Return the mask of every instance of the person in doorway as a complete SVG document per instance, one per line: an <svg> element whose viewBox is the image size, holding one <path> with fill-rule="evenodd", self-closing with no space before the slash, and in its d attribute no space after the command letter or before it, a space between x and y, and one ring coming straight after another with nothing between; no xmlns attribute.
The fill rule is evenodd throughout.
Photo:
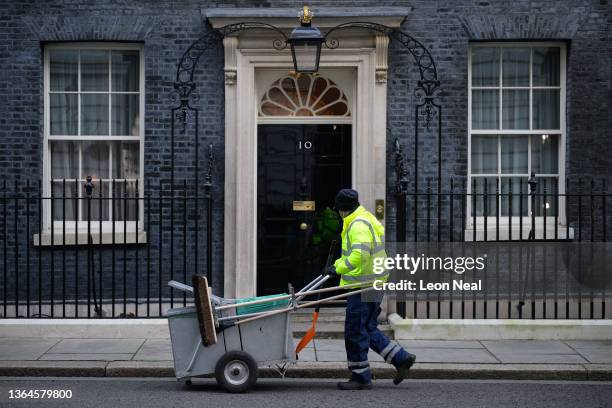
<svg viewBox="0 0 612 408"><path fill-rule="evenodd" d="M407 352L398 344L388 339L378 328L377 319L381 311L382 292L376 291L368 301L363 301L360 292L347 297L345 325L345 345L351 378L347 381L338 383L338 388L344 390L371 389L371 374L368 358L368 352L371 348L384 358L386 362L394 365L398 371L393 381L397 386L407 375L409 370L415 361L416 356ZM324 274L340 277L340 286L352 285L351 289L371 285L374 280L387 280L388 273L374 274L372 266L374 258L387 256L384 249L384 227L374 216L359 204L358 192L352 189L341 189L335 199L334 209L338 211L343 220L342 239L342 255L333 265L325 268Z"/></svg>

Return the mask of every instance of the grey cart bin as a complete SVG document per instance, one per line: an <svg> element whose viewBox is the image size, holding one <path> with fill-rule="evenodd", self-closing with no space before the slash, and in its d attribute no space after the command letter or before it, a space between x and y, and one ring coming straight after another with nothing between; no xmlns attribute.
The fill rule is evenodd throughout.
<svg viewBox="0 0 612 408"><path fill-rule="evenodd" d="M191 378L214 375L218 384L230 392L244 392L255 384L258 374L258 366L269 366L275 368L282 377L288 368L296 359L295 355L307 344L308 338L301 339L298 349L294 349L290 313L297 309L315 306L322 303L343 298L355 293L361 293L372 288L364 288L348 291L313 301L301 301L309 295L339 290L340 286L336 286L317 290L330 276L320 275L296 293L290 287L289 294L285 294L247 299L228 299L213 295L204 276L192 275L193 287L176 281L169 281L169 286L194 295L195 307L172 308L166 314L169 326L176 378L191 385ZM314 335L315 320L310 329ZM352 285L345 285L342 289L348 289ZM364 283L357 283L352 286L360 286Z"/></svg>
<svg viewBox="0 0 612 408"><path fill-rule="evenodd" d="M275 314L254 321L224 329L217 334L217 343L207 347L203 346L198 323L196 307L173 308L167 312L176 378L190 383L190 378L215 375L218 383L228 390L236 392L244 391L252 386L257 378L257 365L288 364L295 361L290 317L288 313Z"/></svg>

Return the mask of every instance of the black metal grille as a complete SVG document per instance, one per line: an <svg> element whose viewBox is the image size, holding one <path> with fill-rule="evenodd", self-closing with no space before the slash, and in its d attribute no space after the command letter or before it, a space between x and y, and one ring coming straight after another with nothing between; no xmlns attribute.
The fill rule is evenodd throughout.
<svg viewBox="0 0 612 408"><path fill-rule="evenodd" d="M517 191L502 191L498 183L491 188L486 183L479 188L474 180L468 183L466 178L450 180L447 186L438 186L438 179L426 179L420 183L422 190L415 189L405 177L399 181L396 193L396 212L394 240L398 242L496 242L500 247L515 243L534 248L540 243L604 243L610 241L612 196L607 180L570 179L560 188L538 187L540 180L533 175L517 185ZM537 266L537 273L530 272L528 267L517 275L500 278L499 273L503 268L493 268L483 277L489 280L486 290L478 293L457 293L431 292L410 294L397 302L398 313L404 317L425 318L522 318L585 319L610 318L612 313L610 276L597 277L606 284L589 285L589 277L601 271L569 271L567 276L559 276L556 265L552 263ZM518 263L532 262L526 257L534 257L533 250L527 250L513 262ZM542 261L542 255L536 251L538 259Z"/></svg>
<svg viewBox="0 0 612 408"><path fill-rule="evenodd" d="M193 274L204 274L214 284L212 273L212 199L209 182L199 189L186 181L171 186L164 183L147 181L142 190L136 182L133 188L126 188L127 180L114 180L109 183L112 196L97 192L97 180L92 180L93 190L87 195L88 182L61 180L62 189L56 189L55 194L41 194L41 185L9 186L4 181L0 202L1 293L0 314L6 318L17 317L82 318L105 317L158 317L169 308L186 304L190 301L185 294L176 293L166 285L171 278L186 281ZM81 197L62 193L70 183L82 183L84 193Z"/></svg>
<svg viewBox="0 0 612 408"><path fill-rule="evenodd" d="M94 179L92 194L86 193L86 182L71 179L70 183L81 183L86 194L80 197L60 192L69 190L67 179L54 194L40 194L40 185L8 185L4 181L0 197L1 315L5 317L50 317L83 318L110 317L159 317L169 308L188 304L191 300L182 293L176 293L165 284L171 279L187 281L192 273L205 274L212 282L212 197L207 186L197 189L185 181L174 185L151 181L128 188L124 181L111 182L112 197L99 193ZM611 226L612 194L604 181L569 180L564 193L533 189L528 183L518 193L519 199L498 189L468 193L466 179L452 180L446 188L438 188L434 179L422 183L424 191L416 192L410 187L398 192L395 223L386 223L398 242L415 241L463 242L468 241L523 242L609 242ZM612 315L609 289L570 285L568 279L553 280L558 275L530 275L524 272L514 290L501 286L490 285L484 294L455 294L449 298L435 293L417 294L398 303L399 313L407 317L442 318L608 318ZM542 202L551 204L520 218L511 209L515 202L530 204L532 209ZM548 279L548 289L540 292L533 280ZM490 282L497 282L497 277L490 275ZM507 199L505 215L501 209Z"/></svg>

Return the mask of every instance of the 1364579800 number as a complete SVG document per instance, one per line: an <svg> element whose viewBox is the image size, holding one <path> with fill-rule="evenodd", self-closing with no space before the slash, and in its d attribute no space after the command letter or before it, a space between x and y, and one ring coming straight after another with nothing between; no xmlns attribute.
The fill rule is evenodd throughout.
<svg viewBox="0 0 612 408"><path fill-rule="evenodd" d="M9 399L68 399L72 398L72 390L44 389L9 389Z"/></svg>

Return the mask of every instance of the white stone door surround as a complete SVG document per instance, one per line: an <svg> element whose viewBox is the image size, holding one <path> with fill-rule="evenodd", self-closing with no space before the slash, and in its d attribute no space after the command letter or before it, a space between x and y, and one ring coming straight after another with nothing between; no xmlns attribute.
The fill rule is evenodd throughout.
<svg viewBox="0 0 612 408"><path fill-rule="evenodd" d="M290 50L278 51L272 47L273 36L265 32L258 36L248 32L238 37L228 37L224 39L225 55L225 204L224 227L224 297L248 297L256 295L257 278L257 108L259 103L257 89L270 84L256 84L256 71L267 69L293 69ZM361 204L373 211L375 199L385 199L386 173L386 148L387 50L389 38L360 30L338 34L341 47L331 50L323 48L320 65L321 69L338 68L355 70L354 100L351 107L353 120L352 163L353 188L359 191ZM214 27L232 23L232 18L209 18ZM321 28L330 27L345 21L329 19L323 22L315 20ZM405 15L386 20L383 24L399 26ZM297 18L282 20L286 27L296 26Z"/></svg>

